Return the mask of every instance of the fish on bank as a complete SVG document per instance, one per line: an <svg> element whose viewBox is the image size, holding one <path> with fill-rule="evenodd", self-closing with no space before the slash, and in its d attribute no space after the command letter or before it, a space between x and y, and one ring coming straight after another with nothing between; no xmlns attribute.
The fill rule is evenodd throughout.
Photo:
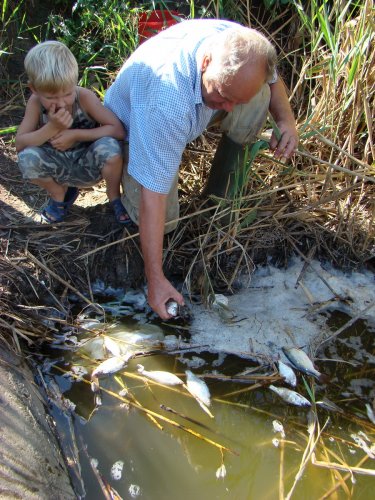
<svg viewBox="0 0 375 500"><path fill-rule="evenodd" d="M178 377L174 374L166 371L156 370L149 371L145 369L143 365L139 364L137 366L137 371L142 375L150 379L162 384L167 385L182 385L183 381Z"/></svg>
<svg viewBox="0 0 375 500"><path fill-rule="evenodd" d="M295 374L292 368L280 360L278 360L278 367L280 376L283 378L286 383L294 387L297 385L297 379Z"/></svg>
<svg viewBox="0 0 375 500"><path fill-rule="evenodd" d="M189 308L185 305L183 306L180 305L175 301L171 299L166 303L166 310L168 314L174 318L182 318L182 319L187 321L191 319L191 312Z"/></svg>
<svg viewBox="0 0 375 500"><path fill-rule="evenodd" d="M306 398L295 391L286 388L282 388L271 385L268 387L285 401L288 403L298 406L311 406L311 404Z"/></svg>
<svg viewBox="0 0 375 500"><path fill-rule="evenodd" d="M321 373L314 367L313 363L306 353L301 349L293 347L287 348L282 346L282 351L295 368L307 375L313 376L321 382L326 382L328 378L327 376Z"/></svg>
<svg viewBox="0 0 375 500"><path fill-rule="evenodd" d="M169 300L166 304L166 309L167 313L174 317L178 316L179 309L179 305L176 301L172 300Z"/></svg>

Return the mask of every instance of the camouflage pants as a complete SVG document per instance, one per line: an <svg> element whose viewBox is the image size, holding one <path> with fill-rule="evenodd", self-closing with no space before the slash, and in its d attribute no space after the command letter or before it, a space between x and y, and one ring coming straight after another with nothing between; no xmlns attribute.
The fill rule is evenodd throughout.
<svg viewBox="0 0 375 500"><path fill-rule="evenodd" d="M122 155L122 146L121 142L111 137L103 137L91 143L79 143L79 145L66 151L60 151L54 148L48 143L42 145L37 147L27 147L18 154L18 164L24 179L30 180L37 179L53 178L59 184L64 184L77 187L89 187L99 182L102 177L101 172L107 161L117 155Z"/></svg>

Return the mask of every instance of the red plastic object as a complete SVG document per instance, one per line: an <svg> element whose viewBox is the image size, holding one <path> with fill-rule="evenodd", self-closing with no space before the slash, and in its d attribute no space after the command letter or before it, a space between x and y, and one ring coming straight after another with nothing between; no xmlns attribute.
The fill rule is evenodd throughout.
<svg viewBox="0 0 375 500"><path fill-rule="evenodd" d="M179 22L172 16L181 16L177 11L159 10L155 10L151 13L142 13L139 18L138 23L138 31L140 43L153 36L162 30Z"/></svg>

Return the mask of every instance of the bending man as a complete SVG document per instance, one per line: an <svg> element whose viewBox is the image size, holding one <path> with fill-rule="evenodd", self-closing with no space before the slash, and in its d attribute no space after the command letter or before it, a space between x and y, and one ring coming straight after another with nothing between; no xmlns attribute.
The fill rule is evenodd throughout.
<svg viewBox="0 0 375 500"><path fill-rule="evenodd" d="M163 320L169 317L165 305L170 298L183 305L183 298L165 277L162 266L163 239L164 233L174 229L177 224L168 222L178 218L178 203L177 186L179 165L186 144L198 137L210 123L220 121L223 135L214 158L206 190L207 194L225 195L231 184L231 175L236 168L244 145L253 142L264 123L269 109L281 133L280 141L273 136L270 143L277 157L290 157L297 146L298 139L294 119L282 80L276 75L276 52L264 36L256 31L228 21L206 19L185 21L169 28L142 44L125 63L105 95L105 103L120 119L127 129L129 147L128 162L124 167L123 182L123 203L133 221L138 224L148 286L148 303Z"/></svg>

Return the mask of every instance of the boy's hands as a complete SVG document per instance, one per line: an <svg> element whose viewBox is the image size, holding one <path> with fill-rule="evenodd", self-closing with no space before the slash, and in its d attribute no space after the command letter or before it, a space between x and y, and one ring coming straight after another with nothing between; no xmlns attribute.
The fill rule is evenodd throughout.
<svg viewBox="0 0 375 500"><path fill-rule="evenodd" d="M73 147L77 140L76 130L62 130L52 137L49 141L54 148L60 151L64 151Z"/></svg>
<svg viewBox="0 0 375 500"><path fill-rule="evenodd" d="M50 138L50 142L53 147L60 151L64 151L72 147L76 141L75 135L73 131L69 129L73 122L73 118L70 112L63 108L56 110L56 106L57 105L53 104L50 109L48 113L48 118L50 123L56 131L57 133Z"/></svg>
<svg viewBox="0 0 375 500"><path fill-rule="evenodd" d="M61 108L56 111L56 106L57 105L53 104L50 109L48 113L48 118L51 123L56 129L58 131L64 130L70 128L73 122L73 118L71 114L65 109Z"/></svg>

